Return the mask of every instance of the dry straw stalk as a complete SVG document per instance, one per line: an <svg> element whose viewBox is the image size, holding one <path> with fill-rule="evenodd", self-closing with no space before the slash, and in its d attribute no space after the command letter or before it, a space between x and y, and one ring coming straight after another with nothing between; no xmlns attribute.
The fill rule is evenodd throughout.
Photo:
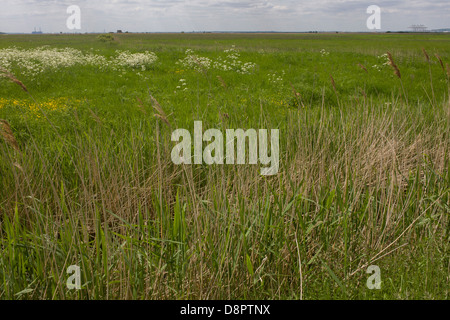
<svg viewBox="0 0 450 320"><path fill-rule="evenodd" d="M6 120L0 119L0 134L6 142L9 145L13 148L18 151L20 151L20 149L16 139L15 138L12 130L10 125L9 124Z"/></svg>

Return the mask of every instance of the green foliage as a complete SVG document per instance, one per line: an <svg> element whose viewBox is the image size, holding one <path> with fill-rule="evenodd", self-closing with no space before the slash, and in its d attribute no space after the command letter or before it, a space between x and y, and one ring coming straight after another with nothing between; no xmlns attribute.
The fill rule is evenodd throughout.
<svg viewBox="0 0 450 320"><path fill-rule="evenodd" d="M434 55L438 54L445 64L450 62L449 35L270 34L266 35L230 34L129 34L115 35L114 47L92 35L43 35L30 41L28 35L1 35L0 47L34 48L46 44L59 48L70 47L112 58L116 49L136 53L152 51L158 58L152 68L98 69L87 65L66 68L32 77L20 74L20 66L11 71L27 86L30 95L2 77L0 89L0 119L7 119L22 151L14 150L0 137L0 299L299 299L448 299L450 183L449 80ZM224 166L205 165L175 166L170 159L172 130L179 127L193 131L193 120L203 120L203 128L280 128L281 167L277 176L261 177L258 165ZM178 62L186 58L186 49L192 49L197 55L217 62L234 44L241 61L257 64L249 73L239 74L235 70L188 68ZM67 290L66 285L68 265L79 265L82 273L82 290ZM373 263L381 267L382 290L368 290L366 268ZM381 55L390 50L403 75L399 81ZM159 102L171 126L155 117L149 93ZM422 46L430 53L431 63L423 57Z"/></svg>
<svg viewBox="0 0 450 320"><path fill-rule="evenodd" d="M111 34L101 34L97 36L97 39L102 42L111 42L115 41L115 39L113 35Z"/></svg>

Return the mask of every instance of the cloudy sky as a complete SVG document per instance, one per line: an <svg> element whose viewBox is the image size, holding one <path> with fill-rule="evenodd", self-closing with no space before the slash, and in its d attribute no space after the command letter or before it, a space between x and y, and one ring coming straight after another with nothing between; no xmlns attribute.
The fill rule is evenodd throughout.
<svg viewBox="0 0 450 320"><path fill-rule="evenodd" d="M77 32L97 32L122 30L136 32L225 31L308 31L312 30L325 31L367 31L366 22L370 15L365 11L369 5L378 5L381 9L381 31L396 30L407 30L411 24L423 24L431 29L440 28L450 28L450 0L375 0L371 1L349 0L242 0L89 0L0 0L0 32L20 32L29 33L36 27L41 28L43 32L74 32L66 27L66 21L70 15L66 11L69 5L78 5L81 11L81 29Z"/></svg>

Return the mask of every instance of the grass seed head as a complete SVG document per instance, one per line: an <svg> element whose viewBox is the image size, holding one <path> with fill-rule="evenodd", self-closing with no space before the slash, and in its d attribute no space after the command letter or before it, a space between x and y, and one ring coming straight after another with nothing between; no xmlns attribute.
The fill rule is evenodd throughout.
<svg viewBox="0 0 450 320"><path fill-rule="evenodd" d="M147 111L146 113L142 100L138 97L137 96L138 103L139 101L138 105L139 109L146 115L147 115Z"/></svg>
<svg viewBox="0 0 450 320"><path fill-rule="evenodd" d="M13 148L18 151L20 151L19 146L16 139L15 138L12 130L9 124L6 120L0 119L0 134L6 142L9 145Z"/></svg>
<svg viewBox="0 0 450 320"><path fill-rule="evenodd" d="M334 78L333 79L332 75L330 75L330 78L334 91L337 92L336 84Z"/></svg>
<svg viewBox="0 0 450 320"><path fill-rule="evenodd" d="M97 116L98 115L94 113L94 111L89 108L88 109L91 114L93 118L98 124L102 125L102 120Z"/></svg>
<svg viewBox="0 0 450 320"><path fill-rule="evenodd" d="M217 77L220 82L223 88L224 87L226 90L227 88L227 86L225 82L221 76L217 76Z"/></svg>
<svg viewBox="0 0 450 320"><path fill-rule="evenodd" d="M435 55L438 60L440 64L442 69L444 72L445 74L445 67L443 62L441 58L438 54L435 54Z"/></svg>
<svg viewBox="0 0 450 320"><path fill-rule="evenodd" d="M368 73L368 71L365 67L365 66L360 63L358 63L358 66L367 73Z"/></svg>
<svg viewBox="0 0 450 320"><path fill-rule="evenodd" d="M151 100L154 108L156 112L154 115L156 117L160 119L164 122L170 127L171 127L166 114L165 113L156 99L151 95L150 96Z"/></svg>
<svg viewBox="0 0 450 320"><path fill-rule="evenodd" d="M430 58L428 54L424 48L422 48L422 50L427 61L428 62L430 62Z"/></svg>
<svg viewBox="0 0 450 320"><path fill-rule="evenodd" d="M387 52L388 57L390 66L392 67L396 76L400 79L401 79L401 75L400 71L398 67L395 63L393 59L392 54L389 52Z"/></svg>
<svg viewBox="0 0 450 320"><path fill-rule="evenodd" d="M10 72L2 67L0 67L0 77L5 77L12 81L12 82L17 84L26 92L28 92L28 90L24 84L19 80Z"/></svg>

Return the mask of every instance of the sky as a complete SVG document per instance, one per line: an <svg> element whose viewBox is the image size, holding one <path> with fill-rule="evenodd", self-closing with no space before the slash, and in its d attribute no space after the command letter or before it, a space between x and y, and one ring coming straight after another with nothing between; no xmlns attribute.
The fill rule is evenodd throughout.
<svg viewBox="0 0 450 320"><path fill-rule="evenodd" d="M29 33L36 28L46 33L73 32L105 32L121 30L132 32L252 31L372 31L367 28L367 19L372 15L366 12L369 5L377 5L381 8L380 18L382 28L376 31L402 31L414 24L422 24L431 29L450 28L450 0L373 0L369 1L349 0L273 0L269 1L257 0L249 1L223 0L91 0L0 0L0 32L17 33ZM69 30L66 22L71 14L67 13L67 8L73 4L80 8L80 30Z"/></svg>

